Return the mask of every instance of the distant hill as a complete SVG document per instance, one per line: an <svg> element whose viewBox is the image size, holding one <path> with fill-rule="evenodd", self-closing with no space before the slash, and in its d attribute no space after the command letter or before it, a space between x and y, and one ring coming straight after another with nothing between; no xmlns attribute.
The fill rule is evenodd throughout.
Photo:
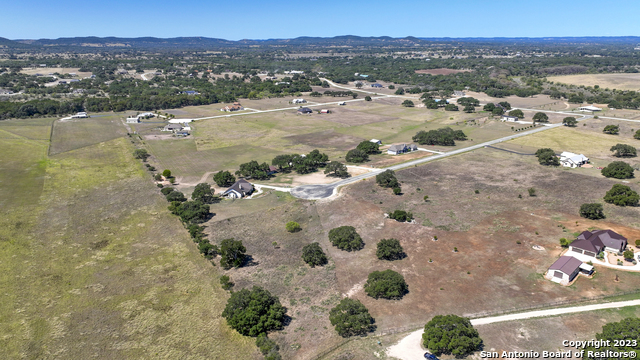
<svg viewBox="0 0 640 360"><path fill-rule="evenodd" d="M30 48L33 46L16 41L11 40L1 37L0 38L0 49L4 48L15 49L23 49Z"/></svg>
<svg viewBox="0 0 640 360"><path fill-rule="evenodd" d="M148 37L132 38L106 37L80 37L49 39L25 40L11 40L0 37L0 48L33 49L40 47L50 49L85 49L89 48L142 49L182 49L237 48L281 46L316 47L344 46L363 47L420 47L434 43L461 43L494 44L509 43L532 44L547 44L551 43L564 44L640 44L640 37L631 36L611 37L586 37L504 38L500 37L488 38L447 38L411 37L395 38L386 36L376 37L363 37L350 35L331 37L299 37L291 39L269 39L261 40L245 39L236 41L204 37L187 37L165 38Z"/></svg>

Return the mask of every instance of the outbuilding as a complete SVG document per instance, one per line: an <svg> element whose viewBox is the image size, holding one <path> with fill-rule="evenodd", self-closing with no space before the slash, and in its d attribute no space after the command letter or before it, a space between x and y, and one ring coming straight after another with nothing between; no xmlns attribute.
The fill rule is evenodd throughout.
<svg viewBox="0 0 640 360"><path fill-rule="evenodd" d="M549 280L559 283L562 285L569 285L582 270L587 274L591 274L593 272L593 268L591 265L585 264L581 261L571 256L562 256L550 266L545 276Z"/></svg>
<svg viewBox="0 0 640 360"><path fill-rule="evenodd" d="M511 122L515 122L519 121L519 118L516 116L502 115L501 117L501 121Z"/></svg>
<svg viewBox="0 0 640 360"><path fill-rule="evenodd" d="M302 107L297 110L297 114L311 114L313 112L310 108L304 107Z"/></svg>

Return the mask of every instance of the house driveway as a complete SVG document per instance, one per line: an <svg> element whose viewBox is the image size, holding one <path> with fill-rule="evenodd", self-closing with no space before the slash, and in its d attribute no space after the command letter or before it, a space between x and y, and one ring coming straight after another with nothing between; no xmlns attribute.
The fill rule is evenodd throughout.
<svg viewBox="0 0 640 360"><path fill-rule="evenodd" d="M567 256L571 256L577 259L586 263L590 261L594 264L592 265L602 266L619 270L625 271L640 272L640 261L636 265L630 266L620 266L616 264L612 264L608 262L608 256L605 256L605 261L600 260L583 254L577 253L569 250L562 255Z"/></svg>

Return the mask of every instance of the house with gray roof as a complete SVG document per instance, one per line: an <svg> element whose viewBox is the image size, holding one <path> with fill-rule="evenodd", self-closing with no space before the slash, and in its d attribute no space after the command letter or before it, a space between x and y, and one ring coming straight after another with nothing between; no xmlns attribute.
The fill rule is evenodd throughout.
<svg viewBox="0 0 640 360"><path fill-rule="evenodd" d="M253 185L247 181L243 179L239 179L229 188L221 195L235 199L243 198L243 197L251 195L254 189Z"/></svg>
<svg viewBox="0 0 640 360"><path fill-rule="evenodd" d="M398 155L404 153L418 150L417 146L414 144L394 144L396 145L391 145L387 150L387 154L394 155Z"/></svg>
<svg viewBox="0 0 640 360"><path fill-rule="evenodd" d="M587 274L591 274L593 271L593 266L586 264L579 260L571 256L562 256L549 267L545 276L548 279L566 286L572 282L581 271Z"/></svg>
<svg viewBox="0 0 640 360"><path fill-rule="evenodd" d="M571 243L569 247L570 251L579 253L594 257L600 252L604 250L615 253L621 253L627 248L627 239L621 235L611 230L598 230L593 232L585 231L578 236L576 240Z"/></svg>
<svg viewBox="0 0 640 360"><path fill-rule="evenodd" d="M391 145L387 150L387 154L394 155L396 155L404 153L408 151L406 144L393 144L395 145Z"/></svg>

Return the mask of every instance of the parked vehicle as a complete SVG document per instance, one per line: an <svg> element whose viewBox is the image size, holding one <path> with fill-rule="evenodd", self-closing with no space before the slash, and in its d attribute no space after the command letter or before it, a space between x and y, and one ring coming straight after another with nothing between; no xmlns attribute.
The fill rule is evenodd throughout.
<svg viewBox="0 0 640 360"><path fill-rule="evenodd" d="M424 354L424 358L430 360L440 360L437 357L429 352L427 352Z"/></svg>

